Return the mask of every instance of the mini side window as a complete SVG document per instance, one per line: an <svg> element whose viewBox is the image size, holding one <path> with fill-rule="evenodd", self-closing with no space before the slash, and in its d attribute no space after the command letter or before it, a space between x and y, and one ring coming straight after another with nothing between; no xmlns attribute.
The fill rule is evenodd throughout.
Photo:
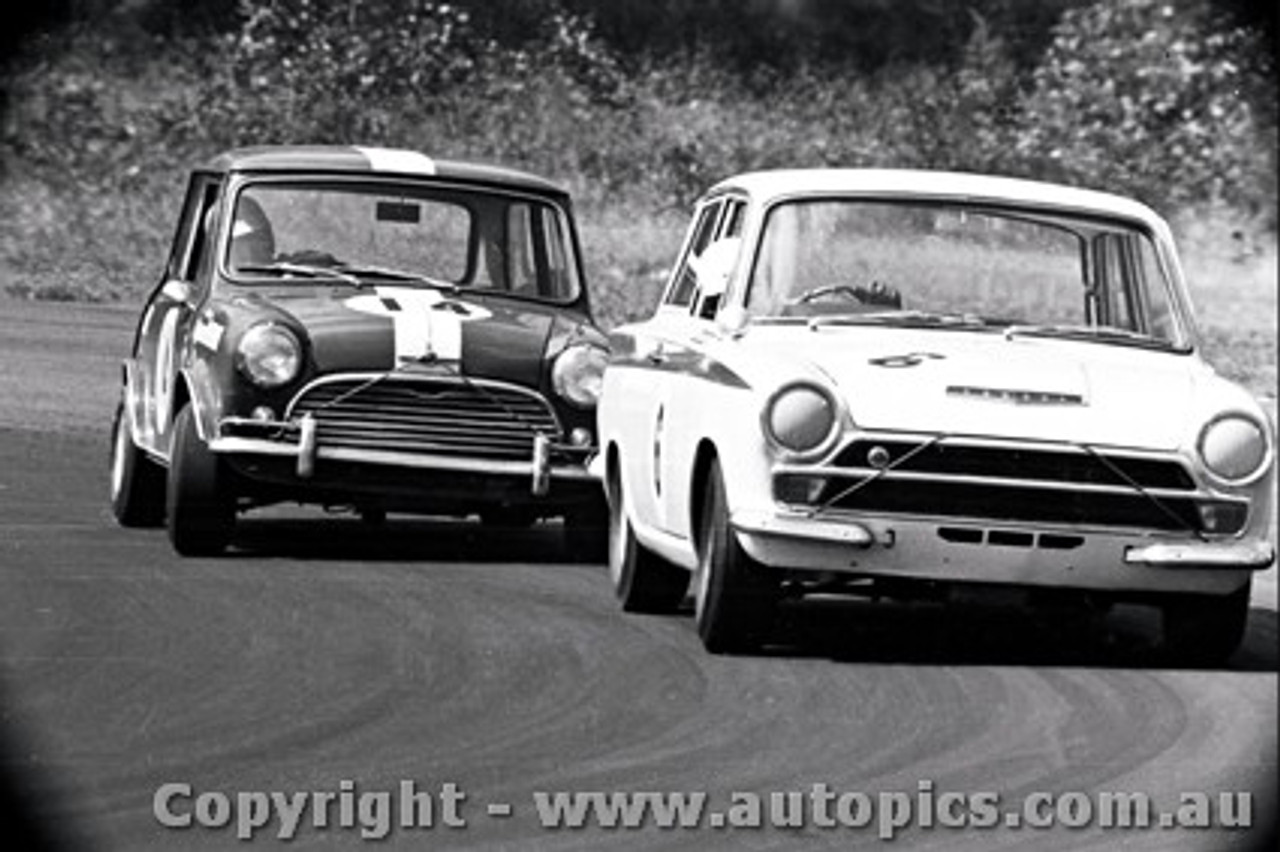
<svg viewBox="0 0 1280 852"><path fill-rule="evenodd" d="M211 240L209 212L216 202L220 186L216 179L208 175L196 175L191 180L176 233L166 273L166 278L193 282L201 264L208 253Z"/></svg>

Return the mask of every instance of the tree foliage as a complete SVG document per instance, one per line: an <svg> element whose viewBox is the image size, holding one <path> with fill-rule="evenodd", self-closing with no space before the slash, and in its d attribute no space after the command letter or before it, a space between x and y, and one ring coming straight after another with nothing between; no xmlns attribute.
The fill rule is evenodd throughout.
<svg viewBox="0 0 1280 852"><path fill-rule="evenodd" d="M1260 193L1274 188L1275 148L1264 141L1275 136L1274 115L1265 114L1275 95L1270 53L1258 36L1223 17L1208 3L1161 0L1128 0L1122 3L1100 3L1066 13L1053 31L1053 40L1033 74L1028 92L1021 104L1023 120L1016 142L1021 156L1046 175L1149 195L1168 205L1224 203L1257 207Z"/></svg>

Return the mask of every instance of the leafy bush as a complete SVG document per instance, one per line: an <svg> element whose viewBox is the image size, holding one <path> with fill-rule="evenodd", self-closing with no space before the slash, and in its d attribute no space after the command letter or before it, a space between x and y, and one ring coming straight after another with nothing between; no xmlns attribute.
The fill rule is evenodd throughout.
<svg viewBox="0 0 1280 852"><path fill-rule="evenodd" d="M1017 140L1019 154L1048 177L1102 186L1142 196L1165 209L1224 205L1258 211L1268 206L1273 228L1275 219L1275 117L1266 128L1257 107L1274 98L1272 60L1256 36L1219 16L1207 1L1124 0L1068 11L1056 27L1054 39L1034 73L1030 90L1020 105L1023 117Z"/></svg>

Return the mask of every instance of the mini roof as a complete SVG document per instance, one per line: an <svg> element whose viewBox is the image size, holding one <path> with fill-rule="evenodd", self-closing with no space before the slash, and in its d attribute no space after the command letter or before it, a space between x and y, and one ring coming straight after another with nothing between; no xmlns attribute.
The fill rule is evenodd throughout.
<svg viewBox="0 0 1280 852"><path fill-rule="evenodd" d="M510 168L451 160L438 160L416 151L375 147L308 145L241 147L223 152L205 164L205 170L217 172L315 172L393 174L414 177L432 177L520 189L544 194L567 195L566 190L554 183L538 176Z"/></svg>

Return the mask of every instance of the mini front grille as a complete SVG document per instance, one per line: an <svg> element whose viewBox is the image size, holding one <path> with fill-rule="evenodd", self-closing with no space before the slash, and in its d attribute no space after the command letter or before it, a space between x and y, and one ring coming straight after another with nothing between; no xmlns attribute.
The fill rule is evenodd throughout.
<svg viewBox="0 0 1280 852"><path fill-rule="evenodd" d="M558 440L561 432L557 419L544 398L521 387L488 381L409 377L382 378L373 382L361 376L314 383L300 394L289 407L292 418L310 413L317 421L317 443L322 446L501 460L530 460L535 436L540 434Z"/></svg>

